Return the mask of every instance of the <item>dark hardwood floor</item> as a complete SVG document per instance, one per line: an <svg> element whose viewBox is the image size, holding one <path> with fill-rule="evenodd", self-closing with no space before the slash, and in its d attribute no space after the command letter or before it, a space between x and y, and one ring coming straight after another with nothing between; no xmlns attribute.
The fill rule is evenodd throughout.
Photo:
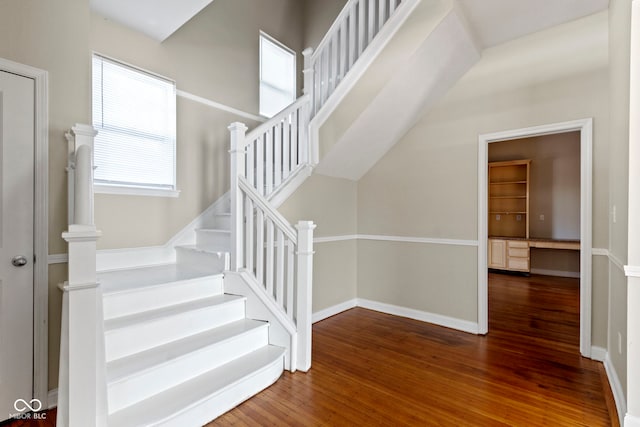
<svg viewBox="0 0 640 427"><path fill-rule="evenodd" d="M208 426L243 425L351 426L355 425L466 426L618 426L613 399L602 364L581 357L579 353L579 284L577 279L562 279L538 276L524 277L490 274L490 333L483 337L362 309L353 309L315 324L313 328L313 368L307 373L286 374L274 385L213 422Z"/></svg>
<svg viewBox="0 0 640 427"><path fill-rule="evenodd" d="M581 357L579 353L579 287L577 279L562 279L538 276L524 277L490 274L490 333L484 338L421 322L361 309L353 309L313 325L313 368L307 373L285 373L276 384L214 421L209 426L424 426L618 426L616 411L602 364ZM55 414L49 411L47 422L31 423L16 421L0 427L48 427L54 425Z"/></svg>

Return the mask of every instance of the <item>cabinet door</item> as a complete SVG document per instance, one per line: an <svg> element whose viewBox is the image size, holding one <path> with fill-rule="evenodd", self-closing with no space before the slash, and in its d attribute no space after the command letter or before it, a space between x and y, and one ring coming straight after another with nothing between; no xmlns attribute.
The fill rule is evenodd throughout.
<svg viewBox="0 0 640 427"><path fill-rule="evenodd" d="M490 239L488 241L488 267L491 268L502 269L506 268L507 252L506 240Z"/></svg>

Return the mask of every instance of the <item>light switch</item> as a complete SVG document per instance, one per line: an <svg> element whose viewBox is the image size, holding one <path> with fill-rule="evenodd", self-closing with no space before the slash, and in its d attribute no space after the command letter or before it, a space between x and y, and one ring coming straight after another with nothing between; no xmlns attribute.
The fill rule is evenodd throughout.
<svg viewBox="0 0 640 427"><path fill-rule="evenodd" d="M496 221L500 221L501 219L501 215L497 214L499 215L496 215Z"/></svg>
<svg viewBox="0 0 640 427"><path fill-rule="evenodd" d="M516 215L516 221L521 221L522 219L522 215Z"/></svg>
<svg viewBox="0 0 640 427"><path fill-rule="evenodd" d="M539 217L540 221L544 221L545 220L545 216L544 214L540 214Z"/></svg>

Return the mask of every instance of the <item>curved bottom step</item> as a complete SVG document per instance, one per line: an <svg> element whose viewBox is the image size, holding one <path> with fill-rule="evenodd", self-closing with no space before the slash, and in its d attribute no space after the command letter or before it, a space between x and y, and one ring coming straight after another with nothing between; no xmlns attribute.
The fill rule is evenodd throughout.
<svg viewBox="0 0 640 427"><path fill-rule="evenodd" d="M132 426L174 426L178 427L201 426L211 421L274 383L281 375L284 369L284 348L269 345L206 373L127 408L121 410L109 416L108 425L121 427Z"/></svg>

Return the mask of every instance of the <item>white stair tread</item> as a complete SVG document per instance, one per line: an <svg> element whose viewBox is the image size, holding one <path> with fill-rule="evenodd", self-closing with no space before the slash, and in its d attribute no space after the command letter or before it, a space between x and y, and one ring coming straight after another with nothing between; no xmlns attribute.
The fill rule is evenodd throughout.
<svg viewBox="0 0 640 427"><path fill-rule="evenodd" d="M195 245L184 245L180 246L177 246L174 248L179 249L183 249L198 252L210 254L214 254L221 255L225 254L228 252L220 251L214 251L201 248L200 248Z"/></svg>
<svg viewBox="0 0 640 427"><path fill-rule="evenodd" d="M144 351L136 354L112 361L107 364L108 380L111 383L130 376L156 367L203 348L219 343L248 331L262 327L269 327L267 322L248 319L243 319L213 329Z"/></svg>
<svg viewBox="0 0 640 427"><path fill-rule="evenodd" d="M231 231L227 229L213 228L200 228L196 230L196 232L200 232L217 233L228 235L230 235Z"/></svg>
<svg viewBox="0 0 640 427"><path fill-rule="evenodd" d="M104 294L130 290L149 286L153 286L178 281L182 281L211 276L215 276L192 267L175 264L162 265L129 269L119 270L101 273L98 275Z"/></svg>
<svg viewBox="0 0 640 427"><path fill-rule="evenodd" d="M109 425L121 427L132 426L148 426L161 422L175 414L188 410L213 395L222 393L228 388L241 381L252 374L283 359L284 348L269 345L264 347L210 371L202 375L156 395L137 404L114 413L109 416Z"/></svg>
<svg viewBox="0 0 640 427"><path fill-rule="evenodd" d="M224 294L196 300L161 308L139 313L115 318L105 321L105 332L126 327L137 324L143 323L170 316L209 307L214 305L223 304L239 300L244 300L246 297L235 295Z"/></svg>

